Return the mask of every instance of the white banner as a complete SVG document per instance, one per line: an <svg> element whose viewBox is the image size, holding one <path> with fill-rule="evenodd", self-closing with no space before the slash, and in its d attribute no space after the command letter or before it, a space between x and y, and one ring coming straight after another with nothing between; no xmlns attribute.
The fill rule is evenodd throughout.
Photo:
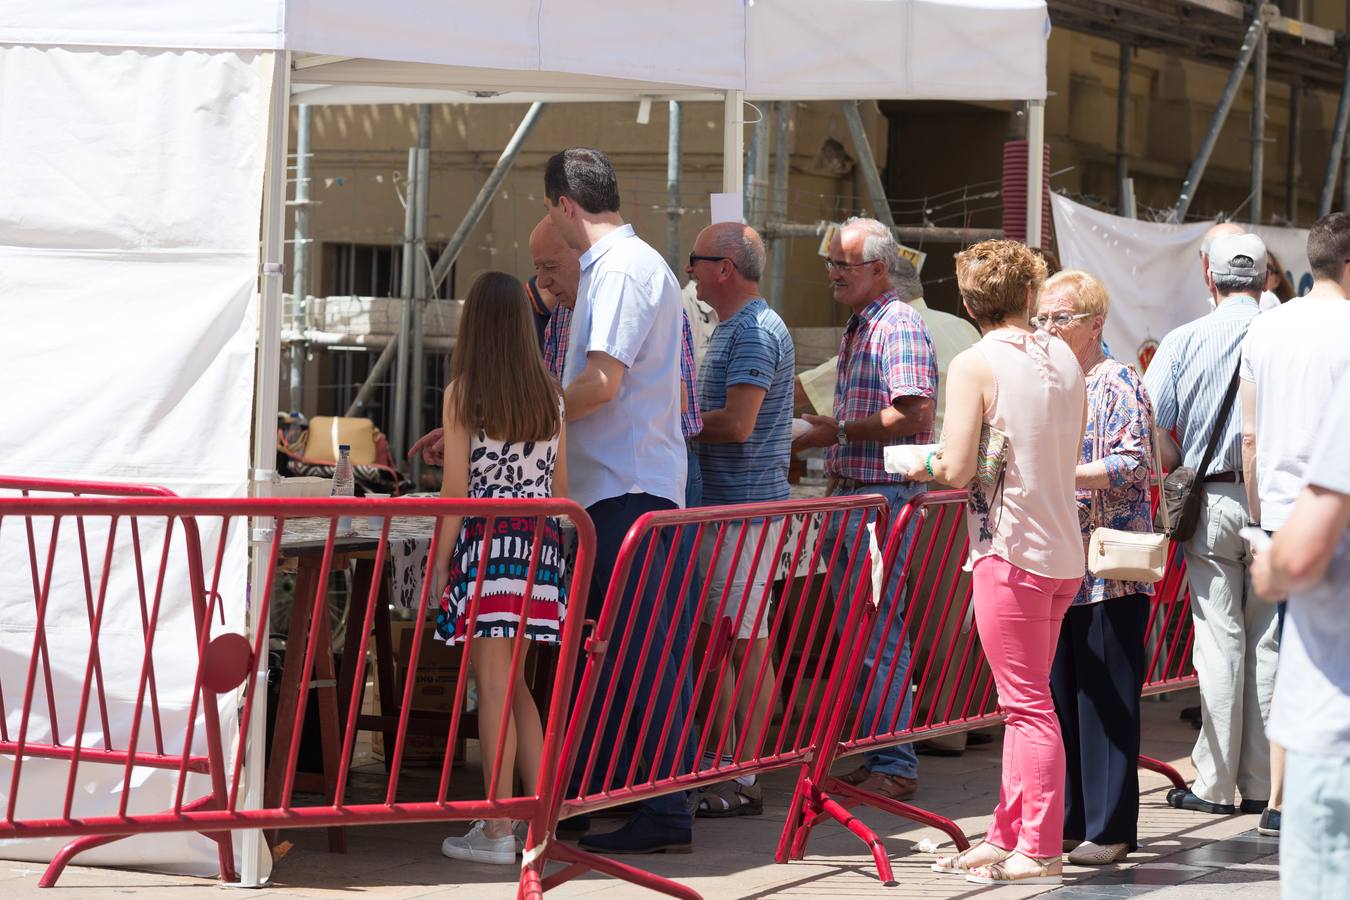
<svg viewBox="0 0 1350 900"><path fill-rule="evenodd" d="M1160 340L1172 329L1208 313L1211 308L1199 261L1199 248L1205 232L1216 223L1209 221L1172 225L1124 218L1092 209L1055 194L1052 203L1060 259L1065 268L1081 269L1098 276L1106 285L1111 297L1110 313L1103 333L1115 359L1146 368ZM1312 282L1306 255L1307 230L1254 226L1249 229L1260 236L1279 259L1299 294L1305 293Z"/></svg>

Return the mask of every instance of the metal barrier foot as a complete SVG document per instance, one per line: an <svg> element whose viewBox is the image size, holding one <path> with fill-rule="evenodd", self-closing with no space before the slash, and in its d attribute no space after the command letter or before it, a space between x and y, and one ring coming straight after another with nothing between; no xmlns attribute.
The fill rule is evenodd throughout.
<svg viewBox="0 0 1350 900"><path fill-rule="evenodd" d="M879 879L886 887L897 886L884 844L872 829L829 796L821 796L822 813L837 821L867 844L873 856L878 872Z"/></svg>
<svg viewBox="0 0 1350 900"><path fill-rule="evenodd" d="M943 816L910 804L895 800L867 791L862 790L832 777L826 783L826 787L832 792L841 796L847 800L849 806L859 803L865 804L905 819L940 830L950 837L960 852L969 848L970 844L968 839L955 822Z"/></svg>
<svg viewBox="0 0 1350 900"><path fill-rule="evenodd" d="M542 880L542 888L546 891L576 877L588 870L593 870L653 891L685 900L703 900L702 895L692 889L666 878L589 852L576 847L558 842L549 848L549 855L553 860L571 863L558 872Z"/></svg>
<svg viewBox="0 0 1350 900"><path fill-rule="evenodd" d="M1168 764L1156 759L1142 755L1138 757L1138 767L1140 768L1156 772L1168 778L1177 789L1186 790L1189 786L1185 780L1175 768Z"/></svg>

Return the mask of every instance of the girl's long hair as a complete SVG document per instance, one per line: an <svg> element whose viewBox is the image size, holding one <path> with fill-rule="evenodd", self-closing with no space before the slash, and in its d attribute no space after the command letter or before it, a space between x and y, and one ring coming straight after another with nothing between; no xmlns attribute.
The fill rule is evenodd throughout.
<svg viewBox="0 0 1350 900"><path fill-rule="evenodd" d="M560 429L559 387L543 363L522 282L503 272L487 272L479 275L470 289L459 320L457 339L451 362L450 383L454 414L462 426L475 432L480 426L490 438L506 441L541 441L555 437Z"/></svg>

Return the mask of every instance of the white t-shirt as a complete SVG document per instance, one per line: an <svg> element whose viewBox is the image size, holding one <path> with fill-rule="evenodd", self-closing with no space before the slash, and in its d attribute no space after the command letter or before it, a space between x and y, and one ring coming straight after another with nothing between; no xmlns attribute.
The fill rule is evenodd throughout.
<svg viewBox="0 0 1350 900"><path fill-rule="evenodd" d="M1284 524L1306 480L1307 465L1320 430L1331 411L1330 405L1335 386L1350 373L1350 300L1309 296L1294 299L1253 319L1242 346L1241 379L1257 384L1257 478L1263 528L1274 532Z"/></svg>
<svg viewBox="0 0 1350 900"><path fill-rule="evenodd" d="M1318 586L1290 598L1285 623L1268 736L1288 749L1304 754L1350 756L1350 530L1342 535L1324 580ZM1350 397L1350 380L1343 380L1336 392L1308 468L1308 484L1350 496Z"/></svg>
<svg viewBox="0 0 1350 900"><path fill-rule="evenodd" d="M635 235L631 225L623 225L598 241L580 257L581 275L564 371L564 385L570 385L585 369L588 352L599 350L626 366L617 396L587 417L568 424L567 446L570 496L584 507L630 493L647 493L684 505L687 453L680 422L681 377L680 373L683 309L679 285L661 255Z"/></svg>

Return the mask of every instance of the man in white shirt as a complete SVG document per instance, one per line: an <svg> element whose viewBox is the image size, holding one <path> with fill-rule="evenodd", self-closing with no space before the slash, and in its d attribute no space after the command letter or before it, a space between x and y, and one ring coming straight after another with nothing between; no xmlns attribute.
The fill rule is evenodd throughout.
<svg viewBox="0 0 1350 900"><path fill-rule="evenodd" d="M646 512L681 508L685 498L687 452L681 428L681 353L683 306L679 285L664 259L622 220L616 174L606 156L596 149L570 148L552 156L544 169L548 216L568 244L579 251L581 273L564 369L570 495L589 513L596 529L597 545L588 616L599 617L621 545L632 524ZM639 595L634 586L624 591L590 720L585 730L569 796L601 789L610 758L618 758L611 771L626 779L634 754L651 778L693 771L693 749L667 737L665 728L647 728L641 747L637 743L640 720L618 728L625 705L640 711L655 707L669 722L684 723L691 714L691 684L678 674L678 661L649 653L638 672L641 640L628 640L624 659L616 659L625 631L636 629L656 647L685 647L689 640L687 617L672 615L679 590L659 591L659 575ZM692 841L692 820L683 791L640 802L639 809L615 833L582 836L582 846L605 854L688 850ZM595 740L602 741L598 757L605 762L584 786L582 770ZM615 698L602 729L598 718L607 693ZM658 560L671 550L665 531L655 552Z"/></svg>
<svg viewBox="0 0 1350 900"><path fill-rule="evenodd" d="M1240 401L1242 406L1243 468L1251 518L1269 533L1284 526L1307 477L1307 466L1318 435L1328 413L1335 388L1350 371L1350 305L1345 296L1350 283L1350 214L1336 213L1315 222L1308 236L1308 252L1315 280L1311 291L1253 319L1242 346ZM1272 784L1269 808L1262 812L1261 831L1279 833L1283 755L1278 745L1271 745Z"/></svg>
<svg viewBox="0 0 1350 900"><path fill-rule="evenodd" d="M1350 380L1342 380L1327 408L1307 469L1307 483L1269 548L1257 553L1252 574L1255 587L1267 600L1289 596L1286 628L1268 733L1271 740L1287 748L1284 795L1290 821L1280 834L1280 877L1282 896L1310 900L1343 898L1350 880L1350 452Z"/></svg>

